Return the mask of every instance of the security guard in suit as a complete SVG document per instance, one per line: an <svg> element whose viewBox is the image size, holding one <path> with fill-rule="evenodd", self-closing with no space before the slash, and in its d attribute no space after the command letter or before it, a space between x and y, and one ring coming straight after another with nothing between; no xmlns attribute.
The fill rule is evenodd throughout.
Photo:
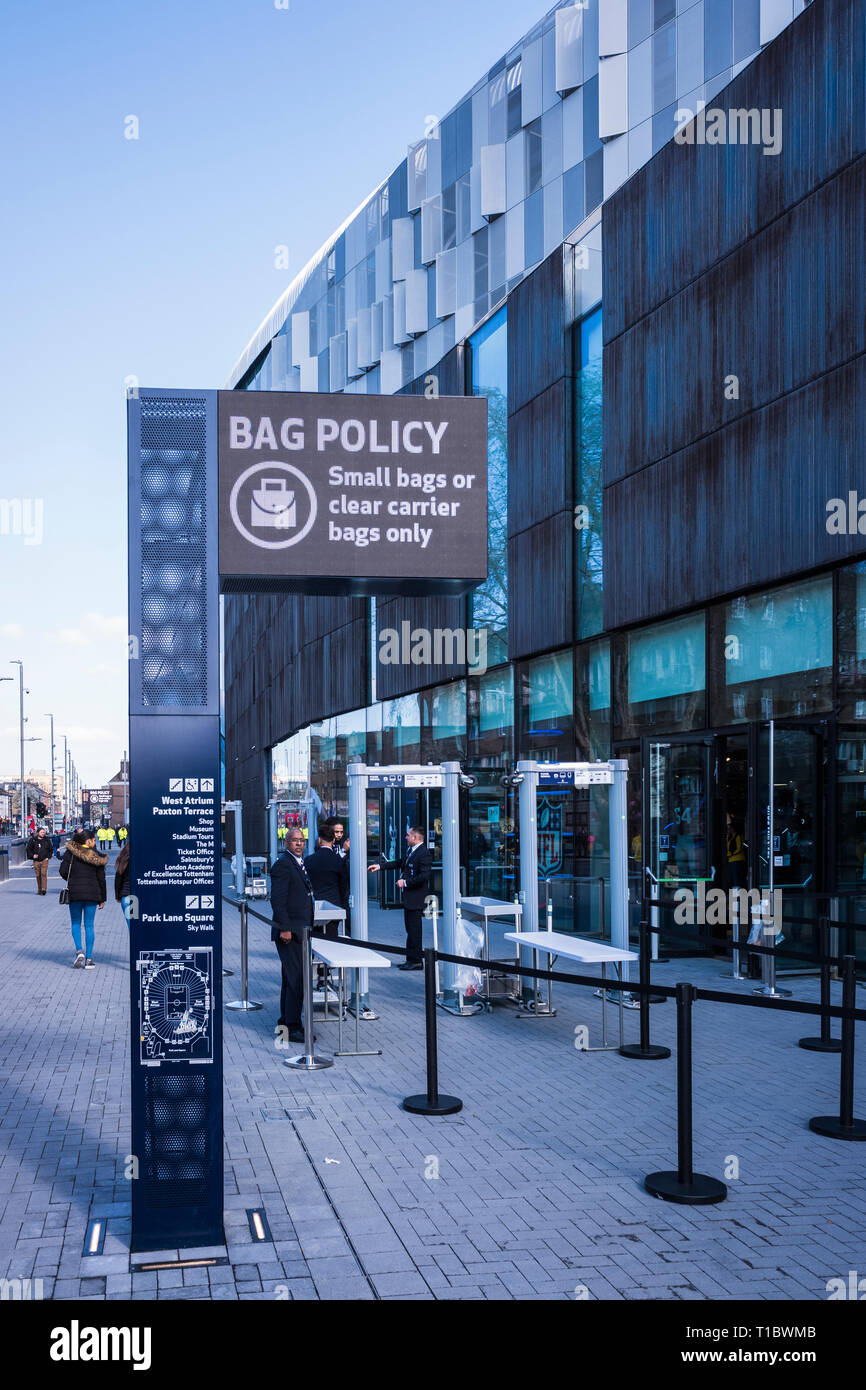
<svg viewBox="0 0 866 1390"><path fill-rule="evenodd" d="M312 930L315 910L314 890L304 864L305 840L301 829L292 829L286 838L286 850L271 867L271 900L273 916L272 936L281 962L282 982L279 1026L287 1026L291 1042L304 1042L302 1021L303 979L302 931L305 927Z"/></svg>
<svg viewBox="0 0 866 1390"><path fill-rule="evenodd" d="M422 948L422 912L428 892L432 868L432 855L426 844L426 836L422 827L411 827L406 836L407 848L400 860L388 861L382 856L380 865L370 866L368 872L378 872L381 867L400 870L401 874L396 886L402 890L404 917L407 939L407 955L405 963L397 968L407 971L423 969Z"/></svg>

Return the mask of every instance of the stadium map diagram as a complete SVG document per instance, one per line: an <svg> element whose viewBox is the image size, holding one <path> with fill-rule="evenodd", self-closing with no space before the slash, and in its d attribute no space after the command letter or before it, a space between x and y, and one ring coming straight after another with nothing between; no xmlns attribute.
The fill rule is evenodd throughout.
<svg viewBox="0 0 866 1390"><path fill-rule="evenodd" d="M143 1065L158 1066L164 1061L186 1061L192 1063L207 1063L213 1061L213 1030L212 1023L213 995L211 990L213 950L209 947L196 949L167 949L140 952L138 960L140 999L140 1060Z"/></svg>

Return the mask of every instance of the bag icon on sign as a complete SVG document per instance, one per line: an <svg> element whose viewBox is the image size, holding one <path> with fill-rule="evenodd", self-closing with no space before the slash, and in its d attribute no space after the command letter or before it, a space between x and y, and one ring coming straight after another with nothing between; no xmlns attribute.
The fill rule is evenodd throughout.
<svg viewBox="0 0 866 1390"><path fill-rule="evenodd" d="M260 487L253 491L251 499L251 525L255 527L287 530L296 526L296 506L294 490L288 490L285 478L263 478Z"/></svg>

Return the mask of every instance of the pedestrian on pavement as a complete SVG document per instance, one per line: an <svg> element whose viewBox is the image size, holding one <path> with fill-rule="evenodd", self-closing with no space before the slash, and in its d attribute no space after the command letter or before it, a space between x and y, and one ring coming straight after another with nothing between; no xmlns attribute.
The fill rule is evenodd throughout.
<svg viewBox="0 0 866 1390"><path fill-rule="evenodd" d="M328 823L319 826L317 850L305 860L305 867L312 883L316 900L330 903L339 908L346 909L348 905L349 891L349 874L348 861L335 852L335 831ZM325 924L326 935L337 935L338 918Z"/></svg>
<svg viewBox="0 0 866 1390"><path fill-rule="evenodd" d="M303 993L303 929L313 929L315 906L314 888L304 865L305 836L300 828L293 828L286 839L286 850L271 867L271 900L273 915L272 937L280 959L282 975L279 1027L288 1029L289 1039L294 1042L304 1042L302 1019Z"/></svg>
<svg viewBox="0 0 866 1390"><path fill-rule="evenodd" d="M106 830L107 840L107 851L110 852L113 847L116 832L113 827L109 826Z"/></svg>
<svg viewBox="0 0 866 1390"><path fill-rule="evenodd" d="M114 892L116 901L121 905L128 928L130 927L131 912L133 900L130 890L130 846L127 832L125 836L115 864Z"/></svg>
<svg viewBox="0 0 866 1390"><path fill-rule="evenodd" d="M108 857L96 850L96 836L94 832L81 830L76 832L68 843L59 871L67 885L71 930L76 950L73 968L93 969L94 926L96 911L104 907L106 899L105 867ZM84 943L82 943L82 920L84 925Z"/></svg>
<svg viewBox="0 0 866 1390"><path fill-rule="evenodd" d="M407 945L406 962L397 969L408 971L423 969L422 948L422 912L428 891L432 867L432 855L426 844L426 836L422 827L414 826L406 834L407 849L400 860L388 861L380 855L380 864L369 866L368 872L379 872L380 868L400 870L401 874L396 885L402 892Z"/></svg>
<svg viewBox="0 0 866 1390"><path fill-rule="evenodd" d="M348 855L348 842L345 838L344 822L337 816L332 816L327 820L326 824L334 830L335 837L334 848L339 857L344 858Z"/></svg>
<svg viewBox="0 0 866 1390"><path fill-rule="evenodd" d="M36 879L38 895L43 896L47 894L47 878L48 866L53 854L53 848L51 840L44 827L40 827L36 834L30 838L26 847L26 855L33 863Z"/></svg>

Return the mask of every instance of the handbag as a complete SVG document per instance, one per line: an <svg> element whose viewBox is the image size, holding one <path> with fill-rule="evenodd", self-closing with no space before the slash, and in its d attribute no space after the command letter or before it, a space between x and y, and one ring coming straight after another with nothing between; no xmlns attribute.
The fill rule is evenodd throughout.
<svg viewBox="0 0 866 1390"><path fill-rule="evenodd" d="M69 885L71 878L71 873L74 861L74 856L71 856L69 871L67 878L66 886L60 891L59 898L60 905L68 905L70 901L69 894Z"/></svg>

